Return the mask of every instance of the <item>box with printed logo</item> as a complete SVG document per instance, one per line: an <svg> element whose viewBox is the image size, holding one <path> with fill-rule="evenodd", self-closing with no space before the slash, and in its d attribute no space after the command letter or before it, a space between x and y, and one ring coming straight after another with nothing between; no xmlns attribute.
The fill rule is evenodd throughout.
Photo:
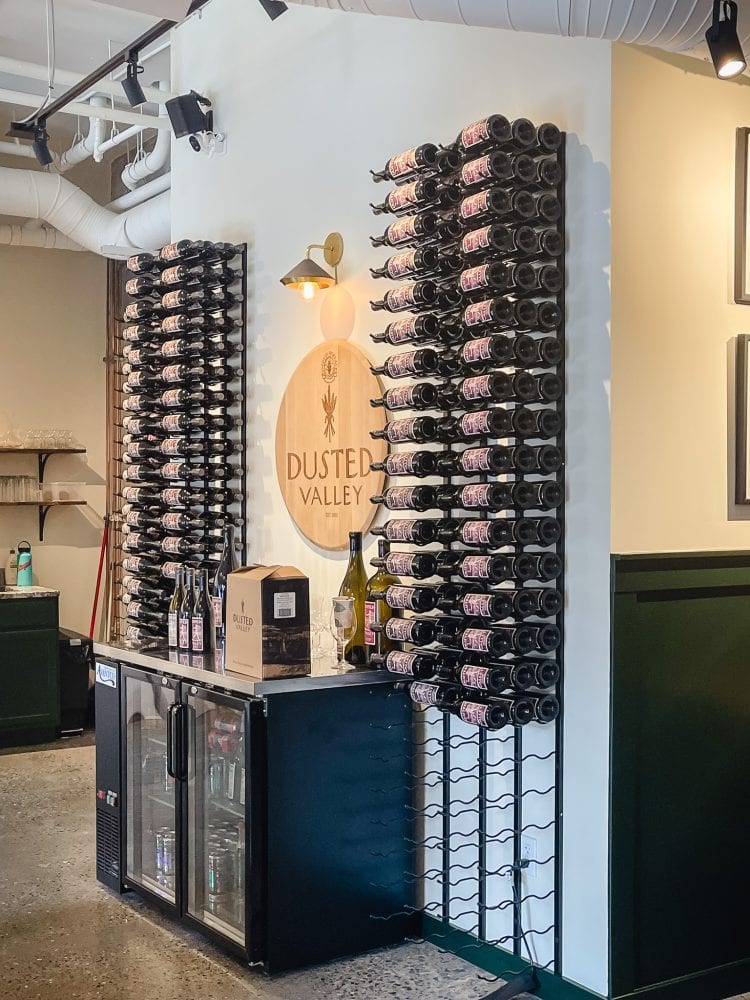
<svg viewBox="0 0 750 1000"><path fill-rule="evenodd" d="M308 578L294 566L246 566L233 572L228 576L226 622L226 669L259 679L273 679L308 675L310 671L310 614Z"/></svg>

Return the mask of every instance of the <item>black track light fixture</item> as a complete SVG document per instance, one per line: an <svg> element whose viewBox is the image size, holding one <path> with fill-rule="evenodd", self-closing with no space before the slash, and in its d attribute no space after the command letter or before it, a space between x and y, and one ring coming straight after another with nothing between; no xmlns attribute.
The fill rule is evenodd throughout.
<svg viewBox="0 0 750 1000"><path fill-rule="evenodd" d="M193 136L200 133L213 131L213 114L211 101L191 89L189 94L178 96L167 101L165 106L176 138L187 136Z"/></svg>
<svg viewBox="0 0 750 1000"><path fill-rule="evenodd" d="M136 107L146 102L146 97L138 80L138 75L143 72L143 68L138 61L138 52L135 50L131 50L128 58L126 76L122 82L122 86L130 106Z"/></svg>
<svg viewBox="0 0 750 1000"><path fill-rule="evenodd" d="M260 4L270 19L274 20L287 10L287 4L279 0L259 0Z"/></svg>
<svg viewBox="0 0 750 1000"><path fill-rule="evenodd" d="M46 130L46 123L44 119L40 119L35 125L32 147L37 160L41 166L47 166L53 162L54 158L48 147L49 136Z"/></svg>
<svg viewBox="0 0 750 1000"><path fill-rule="evenodd" d="M746 68L747 64L737 32L738 9L735 0L714 0L712 22L706 33L706 40L717 76L721 79L730 79L742 73Z"/></svg>

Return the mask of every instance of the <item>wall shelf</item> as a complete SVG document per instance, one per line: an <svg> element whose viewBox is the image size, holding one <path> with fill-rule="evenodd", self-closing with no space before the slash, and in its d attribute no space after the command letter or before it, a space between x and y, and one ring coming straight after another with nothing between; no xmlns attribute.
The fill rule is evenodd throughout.
<svg viewBox="0 0 750 1000"><path fill-rule="evenodd" d="M15 448L8 447L4 448L0 448L0 454L34 454L38 456L38 471L40 484L43 481L45 468L48 460L53 454L85 454L87 449L78 447L64 448Z"/></svg>
<svg viewBox="0 0 750 1000"><path fill-rule="evenodd" d="M51 501L0 501L0 508L19 507L37 507L39 510L39 540L41 543L44 539L44 527L48 512L51 508L61 506L86 506L88 501L82 500L67 500Z"/></svg>
<svg viewBox="0 0 750 1000"><path fill-rule="evenodd" d="M0 454L32 454L38 457L38 477L40 490L42 485L47 462L52 455L61 454L86 454L86 449L81 447L59 448L24 448L0 447ZM39 520L39 542L44 541L44 528L48 512L52 507L61 506L87 506L87 500L28 500L26 501L0 501L0 507L21 507L30 506L38 508Z"/></svg>

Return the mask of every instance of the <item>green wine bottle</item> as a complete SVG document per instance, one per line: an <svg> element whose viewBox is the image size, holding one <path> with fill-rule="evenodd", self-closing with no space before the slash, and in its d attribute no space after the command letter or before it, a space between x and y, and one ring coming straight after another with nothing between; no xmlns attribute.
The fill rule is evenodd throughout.
<svg viewBox="0 0 750 1000"><path fill-rule="evenodd" d="M346 661L354 666L360 667L365 665L366 661L364 638L365 597L367 578L362 556L362 534L358 532L349 532L350 553L349 560L344 578L338 595L353 598L356 617L356 631L345 647L344 656Z"/></svg>
<svg viewBox="0 0 750 1000"><path fill-rule="evenodd" d="M401 584L401 580L389 574L384 564L380 564L375 572L367 582L365 600L364 638L368 663L374 654L383 656L394 647L392 642L387 638L383 629L387 621L393 616L394 612L385 601L385 592L389 586ZM390 549L389 543L381 538L378 542L378 559L384 560ZM372 629L373 623L382 627L377 630Z"/></svg>

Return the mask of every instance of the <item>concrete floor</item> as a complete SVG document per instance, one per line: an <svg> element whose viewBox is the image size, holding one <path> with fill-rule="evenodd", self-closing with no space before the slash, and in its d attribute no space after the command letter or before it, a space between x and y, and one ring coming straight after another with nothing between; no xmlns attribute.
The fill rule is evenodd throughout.
<svg viewBox="0 0 750 1000"><path fill-rule="evenodd" d="M201 937L168 921L133 895L118 897L99 885L94 879L94 747L68 745L63 749L0 755L0 997L4 1000L162 1000L375 1000L478 1000L494 990L474 967L428 945L409 945L271 979L246 968Z"/></svg>

